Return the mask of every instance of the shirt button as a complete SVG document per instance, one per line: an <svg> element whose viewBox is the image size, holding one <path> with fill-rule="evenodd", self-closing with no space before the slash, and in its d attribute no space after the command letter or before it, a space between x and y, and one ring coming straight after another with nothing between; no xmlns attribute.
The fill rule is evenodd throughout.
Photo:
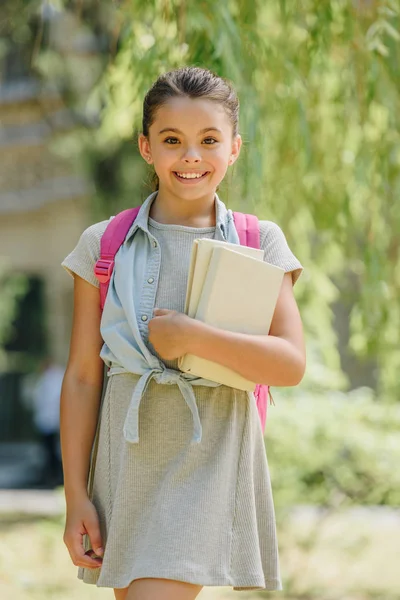
<svg viewBox="0 0 400 600"><path fill-rule="evenodd" d="M154 248L158 247L157 246L157 242L155 240L153 243Z"/></svg>
<svg viewBox="0 0 400 600"><path fill-rule="evenodd" d="M141 319L143 320L141 321L147 321L148 317L146 315L142 315Z"/></svg>
<svg viewBox="0 0 400 600"><path fill-rule="evenodd" d="M146 281L150 284L152 284L154 282L154 278L150 278Z"/></svg>

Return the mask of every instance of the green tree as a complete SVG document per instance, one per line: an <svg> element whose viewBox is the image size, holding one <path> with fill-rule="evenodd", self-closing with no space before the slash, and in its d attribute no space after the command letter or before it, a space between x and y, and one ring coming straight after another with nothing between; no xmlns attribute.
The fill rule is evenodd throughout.
<svg viewBox="0 0 400 600"><path fill-rule="evenodd" d="M88 87L79 87L80 73L51 34L35 56L34 67L44 78L62 82L75 112L86 117L99 114L99 127L84 127L62 145L62 150L80 163L96 183L95 216L108 215L145 197L150 177L136 150L136 137L141 125L141 103L146 90L160 73L185 64L205 66L234 81L241 100L241 128L245 150L220 193L230 207L256 211L260 217L278 221L286 233L290 244L307 268L298 295L310 345L310 356L328 368L310 370L309 381L314 385L343 387L331 306L341 298L350 308L350 351L361 360L372 355L379 366L381 395L396 397L398 389L400 310L400 262L399 257L400 193L399 68L399 2L392 0L323 0L307 0L303 2L230 0L221 4L205 0L193 3L182 0L128 0L116 3L83 1L63 3L64 11L75 16L81 27L100 41L100 61Z"/></svg>

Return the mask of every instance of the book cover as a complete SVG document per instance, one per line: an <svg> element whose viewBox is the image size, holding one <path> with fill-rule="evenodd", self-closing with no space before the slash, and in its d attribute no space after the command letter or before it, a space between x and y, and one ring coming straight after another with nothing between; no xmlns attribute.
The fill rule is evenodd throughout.
<svg viewBox="0 0 400 600"><path fill-rule="evenodd" d="M192 247L185 305L185 314L195 319L195 317L200 296L211 258L213 249L222 247L229 248L247 256L251 256L262 261L264 254L263 250L251 248L218 240L204 238L195 240Z"/></svg>

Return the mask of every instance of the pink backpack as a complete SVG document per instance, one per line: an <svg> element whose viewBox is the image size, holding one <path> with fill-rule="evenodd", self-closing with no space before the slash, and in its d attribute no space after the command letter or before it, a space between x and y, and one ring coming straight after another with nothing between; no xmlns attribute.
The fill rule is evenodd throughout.
<svg viewBox="0 0 400 600"><path fill-rule="evenodd" d="M128 232L136 218L141 206L134 208L125 210L116 215L110 222L102 236L100 244L100 258L96 263L94 269L94 273L100 284L100 304L101 310L103 310L111 276L114 266L114 259L117 252L124 241ZM259 222L257 216L235 212L233 214L237 232L238 232L240 244L255 248L260 248L260 237ZM263 431L264 431L266 422L268 397L272 403L272 398L268 385L257 385L255 389L254 393Z"/></svg>

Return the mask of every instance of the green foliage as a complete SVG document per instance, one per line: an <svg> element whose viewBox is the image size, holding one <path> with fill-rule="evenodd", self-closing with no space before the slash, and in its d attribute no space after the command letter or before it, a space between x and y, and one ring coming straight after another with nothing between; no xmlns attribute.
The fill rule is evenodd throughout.
<svg viewBox="0 0 400 600"><path fill-rule="evenodd" d="M271 408L267 421L265 438L275 502L279 510L298 504L315 504L332 508L357 504L400 506L400 478L397 466L400 459L400 408L398 404L378 403L368 389L360 389L347 394L337 392L314 394L297 394L297 399L283 398L276 400L276 406Z"/></svg>
<svg viewBox="0 0 400 600"><path fill-rule="evenodd" d="M95 2L64 2L70 20L72 16L86 35L90 32L107 41L97 62L91 57L70 58L61 41L44 44L33 65L47 79L60 82L69 93L65 95L79 115L101 115L99 128L84 128L59 142L59 150L76 161L95 181L94 216L100 219L141 200L148 194L151 176L136 150L136 138L141 126L141 110L144 93L161 72L183 65L202 65L233 81L241 101L240 127L244 143L241 157L221 189L221 196L228 205L278 222L287 235L289 243L307 269L296 290L305 327L317 358L339 377L341 368L333 325L332 305L342 299L351 307L349 351L361 359L374 355L380 372L380 395L397 398L400 361L400 237L400 177L399 68L400 62L399 3L392 0L274 2L231 0L224 2L172 0L128 1L123 3Z"/></svg>

